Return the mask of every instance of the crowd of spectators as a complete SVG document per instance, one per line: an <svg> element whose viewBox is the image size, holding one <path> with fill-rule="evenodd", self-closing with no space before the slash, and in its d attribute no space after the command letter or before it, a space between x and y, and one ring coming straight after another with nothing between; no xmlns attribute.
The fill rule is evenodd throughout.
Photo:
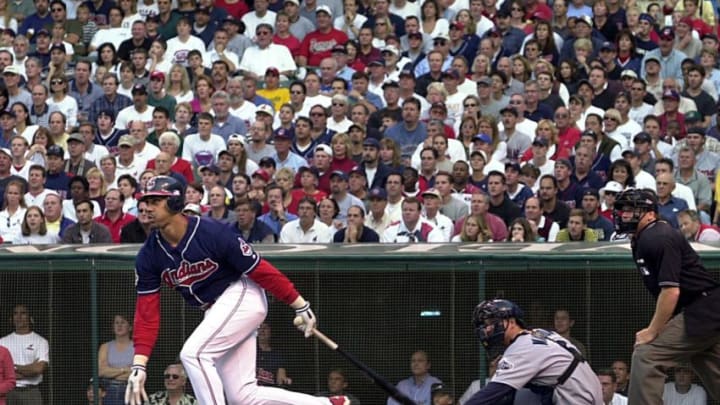
<svg viewBox="0 0 720 405"><path fill-rule="evenodd" d="M716 10L708 0L667 1L662 4L628 0L572 1L465 0L412 2L405 0L287 0L283 1L171 0L0 2L0 205L0 237L7 243L98 243L143 242L152 222L135 198L154 175L172 176L187 185L186 212L232 223L253 243L466 242L607 241L617 239L612 222L613 197L628 186L656 189L661 216L694 241L718 241L720 212L715 209L720 126L716 121L720 83Z"/></svg>

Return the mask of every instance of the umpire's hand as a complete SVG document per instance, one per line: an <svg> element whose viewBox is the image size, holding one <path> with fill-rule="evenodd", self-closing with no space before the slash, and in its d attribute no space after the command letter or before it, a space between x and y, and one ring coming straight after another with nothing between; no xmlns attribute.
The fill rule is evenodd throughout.
<svg viewBox="0 0 720 405"><path fill-rule="evenodd" d="M132 370L129 377L125 395L125 405L141 405L148 401L148 397L145 390L144 386L146 379L146 369L144 365L133 365Z"/></svg>

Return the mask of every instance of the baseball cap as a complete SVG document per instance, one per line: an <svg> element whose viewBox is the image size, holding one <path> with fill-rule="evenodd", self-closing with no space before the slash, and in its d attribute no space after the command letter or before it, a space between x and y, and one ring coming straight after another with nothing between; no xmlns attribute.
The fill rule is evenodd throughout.
<svg viewBox="0 0 720 405"><path fill-rule="evenodd" d="M438 190L434 188L430 188L422 192L421 196L425 197L426 196L431 196L435 197L439 199L441 198L441 196Z"/></svg>
<svg viewBox="0 0 720 405"><path fill-rule="evenodd" d="M315 13L317 14L321 12L325 12L326 13L331 17L333 16L331 9L326 5L321 5L317 7Z"/></svg>
<svg viewBox="0 0 720 405"><path fill-rule="evenodd" d="M202 211L201 212L201 207L197 204L191 203L187 203L183 209L184 214L185 213L189 213L197 215L201 215Z"/></svg>
<svg viewBox="0 0 720 405"><path fill-rule="evenodd" d="M246 146L247 142L246 137L242 135L238 134L233 134L229 136L226 143L228 143L231 141L235 141L239 142L244 146Z"/></svg>
<svg viewBox="0 0 720 405"><path fill-rule="evenodd" d="M297 6L301 5L300 4L299 0L285 0L284 4L289 4L287 3L295 4Z"/></svg>
<svg viewBox="0 0 720 405"><path fill-rule="evenodd" d="M18 67L14 65L9 65L5 67L2 73L5 74L9 74L20 75L21 73L19 67Z"/></svg>
<svg viewBox="0 0 720 405"><path fill-rule="evenodd" d="M217 175L221 174L219 168L214 164L210 164L212 165L204 165L199 167L199 172L201 173L205 171L209 171Z"/></svg>
<svg viewBox="0 0 720 405"><path fill-rule="evenodd" d="M662 99L673 99L677 101L678 101L680 100L680 96L678 92L677 91L668 89L668 90L665 91L662 96Z"/></svg>
<svg viewBox="0 0 720 405"><path fill-rule="evenodd" d="M269 182L271 178L270 174L265 170L261 168L262 169L258 169L254 172L253 173L251 177L259 177L266 182Z"/></svg>
<svg viewBox="0 0 720 405"><path fill-rule="evenodd" d="M361 124L354 123L348 128L348 132L351 130L356 129L361 131L362 132L366 132L366 128L365 126Z"/></svg>
<svg viewBox="0 0 720 405"><path fill-rule="evenodd" d="M599 193L597 189L593 188L585 188L582 193L582 196L592 196L598 199L599 199Z"/></svg>
<svg viewBox="0 0 720 405"><path fill-rule="evenodd" d="M84 138L81 134L77 133L73 133L71 134L70 134L67 140L68 144L71 141L75 141L83 143L85 142Z"/></svg>
<svg viewBox="0 0 720 405"><path fill-rule="evenodd" d="M654 19L650 14L646 13L641 13L639 17L639 21L646 21L650 23L650 24L654 24Z"/></svg>
<svg viewBox="0 0 720 405"><path fill-rule="evenodd" d="M592 130L586 129L588 130L583 131L582 135L581 133L581 137L583 136L587 136L592 137L596 142L598 139L597 134Z"/></svg>
<svg viewBox="0 0 720 405"><path fill-rule="evenodd" d="M607 192L618 193L622 192L624 189L622 185L619 182L615 181L609 181L605 186L599 190L603 194Z"/></svg>
<svg viewBox="0 0 720 405"><path fill-rule="evenodd" d="M691 27L693 26L693 19L690 17L687 16L680 19L677 24L683 24L687 25Z"/></svg>
<svg viewBox="0 0 720 405"><path fill-rule="evenodd" d="M374 147L378 149L380 148L380 145L378 140L374 138L366 138L363 142L363 146L367 146Z"/></svg>
<svg viewBox="0 0 720 405"><path fill-rule="evenodd" d="M210 14L210 9L206 6L202 5L198 5L196 8L196 12L199 13L201 12L206 14Z"/></svg>
<svg viewBox="0 0 720 405"><path fill-rule="evenodd" d="M657 63L660 64L661 64L660 60L658 57L654 56L648 56L645 60L646 65L647 63L652 61Z"/></svg>
<svg viewBox="0 0 720 405"><path fill-rule="evenodd" d="M10 110L3 110L1 111L0 112L0 117L6 115L8 115L12 117L12 118L16 118L16 115L14 111Z"/></svg>
<svg viewBox="0 0 720 405"><path fill-rule="evenodd" d="M472 138L473 143L475 141L480 141L486 143L492 143L492 139L491 138L488 134L481 133L476 135Z"/></svg>
<svg viewBox="0 0 720 405"><path fill-rule="evenodd" d="M634 71L630 69L624 69L621 74L621 78L629 77L632 78L638 78L637 73Z"/></svg>
<svg viewBox="0 0 720 405"><path fill-rule="evenodd" d="M674 40L675 36L675 35L674 31L672 27L666 26L660 31L659 35L660 39L667 40Z"/></svg>
<svg viewBox="0 0 720 405"><path fill-rule="evenodd" d="M329 145L325 144L320 144L315 147L314 153L321 152L325 153L331 157L333 157L333 154L332 149Z"/></svg>
<svg viewBox="0 0 720 405"><path fill-rule="evenodd" d="M693 110L685 113L685 122L696 122L703 121L703 117L701 113L697 111Z"/></svg>
<svg viewBox="0 0 720 405"><path fill-rule="evenodd" d="M147 95L147 90L145 86L145 85L139 83L134 85L131 91L131 94L134 95L138 94Z"/></svg>
<svg viewBox="0 0 720 405"><path fill-rule="evenodd" d="M231 15L227 15L223 20L224 23L231 23L236 25L241 26L241 21Z"/></svg>
<svg viewBox="0 0 720 405"><path fill-rule="evenodd" d="M346 49L343 45L335 45L332 49L332 53L340 53L347 54L347 50Z"/></svg>
<svg viewBox="0 0 720 405"><path fill-rule="evenodd" d="M696 126L692 126L687 129L687 134L700 134L701 136L705 136L705 129L701 127Z"/></svg>
<svg viewBox="0 0 720 405"><path fill-rule="evenodd" d="M384 59L377 59L370 61L367 66L369 67L372 66L385 66L385 62Z"/></svg>
<svg viewBox="0 0 720 405"><path fill-rule="evenodd" d="M54 156L62 158L64 158L64 150L61 146L57 145L51 145L51 146L47 148L46 156ZM11 155L10 151L6 148L0 148L0 152L1 151L9 156L11 156Z"/></svg>
<svg viewBox="0 0 720 405"><path fill-rule="evenodd" d="M274 140L292 140L292 138L290 135L290 131L286 131L285 129L281 128L274 136Z"/></svg>
<svg viewBox="0 0 720 405"><path fill-rule="evenodd" d="M256 114L264 113L270 116L274 116L274 112L273 108L269 105L265 104L262 104L258 106L256 110Z"/></svg>
<svg viewBox="0 0 720 405"><path fill-rule="evenodd" d="M586 15L584 15L577 17L576 22L576 23L580 23L580 22L584 23L590 27L592 28L593 25L590 16Z"/></svg>
<svg viewBox="0 0 720 405"><path fill-rule="evenodd" d="M119 148L121 146L128 146L133 147L135 144L135 139L133 136L129 135L124 135L120 137L118 144Z"/></svg>
<svg viewBox="0 0 720 405"><path fill-rule="evenodd" d="M535 137L532 143L532 146L537 146L548 147L549 145L548 141L546 138L542 137Z"/></svg>
<svg viewBox="0 0 720 405"><path fill-rule="evenodd" d="M340 177L342 180L347 181L348 181L348 175L344 172L340 170L334 170L330 175L330 179L332 179L334 177Z"/></svg>
<svg viewBox="0 0 720 405"><path fill-rule="evenodd" d="M600 51L611 51L613 52L617 50L616 46L614 43L607 41L605 42L603 42L600 48Z"/></svg>
<svg viewBox="0 0 720 405"><path fill-rule="evenodd" d="M312 174L317 178L321 177L320 176L320 174L317 168L313 167L302 166L298 171L298 175L299 173L300 175L306 172L308 172Z"/></svg>
<svg viewBox="0 0 720 405"><path fill-rule="evenodd" d="M234 162L236 159L236 158L230 151L226 150L220 150L222 151L218 152L218 156L220 157L224 155L230 156Z"/></svg>
<svg viewBox="0 0 720 405"><path fill-rule="evenodd" d="M369 192L369 198L370 200L375 199L380 199L384 200L387 199L387 193L385 189L378 187L374 187L376 188L372 188Z"/></svg>
<svg viewBox="0 0 720 405"><path fill-rule="evenodd" d="M406 77L410 77L414 79L415 77L414 71L410 69L403 69L399 74L399 78Z"/></svg>
<svg viewBox="0 0 720 405"><path fill-rule="evenodd" d="M478 86L484 85L485 86L491 86L492 84L492 79L488 77L484 77L480 79L479 79L476 84Z"/></svg>
<svg viewBox="0 0 720 405"><path fill-rule="evenodd" d="M55 50L59 50L63 52L64 53L66 53L66 49L64 44L58 43L52 44L49 50L51 52Z"/></svg>
<svg viewBox="0 0 720 405"><path fill-rule="evenodd" d="M649 133L643 131L636 134L633 138L633 142L636 143L650 143L652 139Z"/></svg>
<svg viewBox="0 0 720 405"><path fill-rule="evenodd" d="M43 35L44 36L50 36L50 32L47 29L43 28L42 28L35 33L35 37Z"/></svg>
<svg viewBox="0 0 720 405"><path fill-rule="evenodd" d="M266 156L265 156L258 162L258 166L262 168L262 167L273 166L271 167L276 167L276 162L272 157Z"/></svg>
<svg viewBox="0 0 720 405"><path fill-rule="evenodd" d="M396 46L392 45L387 45L382 49L382 53L388 52L398 56L400 55L400 51L399 50Z"/></svg>
<svg viewBox="0 0 720 405"><path fill-rule="evenodd" d="M449 69L444 72L443 73L442 77L444 78L449 77L447 78L452 78L456 80L459 80L461 75L459 71L455 69Z"/></svg>
<svg viewBox="0 0 720 405"><path fill-rule="evenodd" d="M521 168L520 167L519 163L515 162L508 162L506 163L505 164L505 170L511 169L519 173Z"/></svg>
<svg viewBox="0 0 720 405"><path fill-rule="evenodd" d="M159 14L151 13L146 18L146 22L153 22L158 23L160 22L160 18Z"/></svg>
<svg viewBox="0 0 720 405"><path fill-rule="evenodd" d="M477 155L482 157L485 162L487 162L487 155L484 151L480 150L475 150L471 152L470 155L471 158Z"/></svg>
<svg viewBox="0 0 720 405"><path fill-rule="evenodd" d="M278 69L274 67L268 67L265 72L265 76L271 75L274 76L280 76L280 74Z"/></svg>
<svg viewBox="0 0 720 405"><path fill-rule="evenodd" d="M159 71L153 71L150 75L150 80L159 80L164 82L165 80L165 75L163 72Z"/></svg>
<svg viewBox="0 0 720 405"><path fill-rule="evenodd" d="M433 36L433 40L437 39L441 39L447 41L450 39L447 33L441 32L442 33L438 33L434 38Z"/></svg>

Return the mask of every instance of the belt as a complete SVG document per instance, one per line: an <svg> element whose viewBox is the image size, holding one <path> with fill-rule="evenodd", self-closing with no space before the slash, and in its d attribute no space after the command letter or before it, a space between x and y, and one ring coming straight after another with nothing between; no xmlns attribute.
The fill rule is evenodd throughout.
<svg viewBox="0 0 720 405"><path fill-rule="evenodd" d="M17 386L16 385L15 390L20 391L27 391L38 388L38 385L29 385L25 386Z"/></svg>

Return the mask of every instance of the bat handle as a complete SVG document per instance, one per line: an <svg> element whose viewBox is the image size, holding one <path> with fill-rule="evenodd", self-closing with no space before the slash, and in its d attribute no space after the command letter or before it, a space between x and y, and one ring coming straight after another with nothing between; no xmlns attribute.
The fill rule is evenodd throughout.
<svg viewBox="0 0 720 405"><path fill-rule="evenodd" d="M338 344L324 334L319 330L315 327L312 331L315 337L321 341L330 348L330 349L335 350L338 348Z"/></svg>

